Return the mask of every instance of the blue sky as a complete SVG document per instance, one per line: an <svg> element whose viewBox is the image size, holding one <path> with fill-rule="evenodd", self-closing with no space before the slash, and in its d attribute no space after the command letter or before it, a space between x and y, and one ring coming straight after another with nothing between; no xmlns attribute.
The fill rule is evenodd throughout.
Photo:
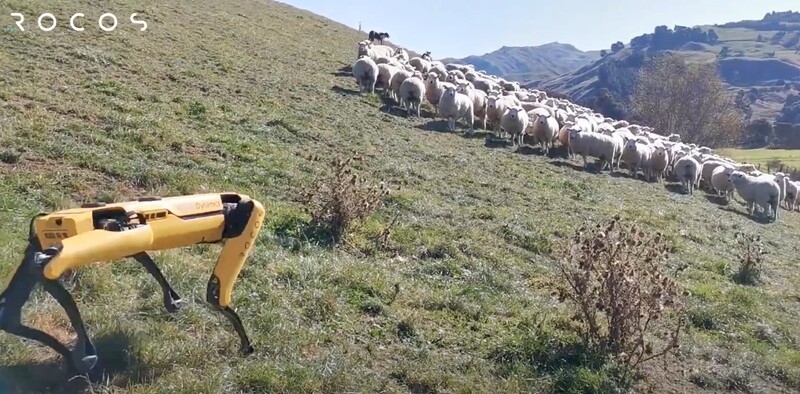
<svg viewBox="0 0 800 394"><path fill-rule="evenodd" d="M792 0L552 0L489 1L483 0L400 0L396 2L376 0L278 0L284 3L307 10L357 29L360 21L364 31L376 30L390 33L392 42L419 52L431 51L434 58L461 57L484 54L505 46L532 46L552 42L569 43L582 50L597 50L607 48L615 41L627 42L633 37L650 32L658 25L666 25L671 28L675 25L691 26L761 18L769 11L800 11L800 1ZM395 3L398 7L388 6Z"/></svg>

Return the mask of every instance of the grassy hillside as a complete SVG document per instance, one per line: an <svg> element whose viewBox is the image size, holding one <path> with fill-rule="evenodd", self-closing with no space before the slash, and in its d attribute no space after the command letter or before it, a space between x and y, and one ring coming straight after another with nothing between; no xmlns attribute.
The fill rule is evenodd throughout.
<svg viewBox="0 0 800 394"><path fill-rule="evenodd" d="M554 42L537 46L525 47L509 47L505 46L495 51L480 56L475 55L460 59L442 59L444 63L452 62L475 65L477 69L515 81L528 82L548 79L564 74L591 63L599 57L599 51L592 51L584 52L568 44Z"/></svg>
<svg viewBox="0 0 800 394"><path fill-rule="evenodd" d="M753 119L763 118L774 121L779 115L786 97L790 94L797 93L796 83L783 87L786 81L800 81L800 55L793 39L799 33L791 31L782 37L775 37L778 31L758 30L742 27L698 26L704 31L714 30L719 40L713 44L693 42L689 42L671 51L682 55L689 62L709 62L717 60L720 53L724 50L728 53L720 62L721 77L733 94L741 90L759 96L749 104ZM573 99L584 102L594 96L600 88L609 88L616 97L625 100L630 92L622 90L616 80L607 81L600 78L601 68L613 61L626 67L626 62L634 53L629 42L624 50L597 61L593 64L553 78L529 85L570 95ZM632 73L637 71L639 67L633 66ZM658 52L648 51L648 56Z"/></svg>
<svg viewBox="0 0 800 394"><path fill-rule="evenodd" d="M646 368L647 384L661 392L711 392L723 390L797 390L800 386L800 336L795 328L800 309L799 260L800 214L784 212L779 223L764 225L745 217L743 205L718 206L699 193L689 196L672 192L676 187L587 172L564 160L516 153L475 138L435 131L442 123L405 118L383 108L376 97L358 96L353 78L341 70L353 62L360 34L339 24L278 3L244 0L235 5L207 0L168 3L112 1L108 3L13 0L0 3L0 14L50 12L65 20L75 9L87 14L87 30L79 34L60 28L51 33L4 30L0 46L0 223L0 275L6 282L20 260L32 214L94 200L125 200L141 196L230 190L249 194L265 203L270 217L234 289L233 302L253 340L257 352L248 357L237 356L238 340L223 317L204 306L206 283L220 248L207 245L152 254L187 304L176 315L165 314L157 284L141 267L128 260L93 266L66 279L101 354L104 378L89 385L82 379L67 380L53 351L2 333L0 337L0 383L9 393L64 392L208 393L225 392L321 393L361 392L412 393L521 392L610 392L614 372L584 358L570 329L570 310L553 298L554 262L564 243L582 224L618 215L664 233L673 250L669 262L687 296L690 324L678 358ZM313 152L325 158L354 151L364 154L358 172L367 178L392 180L403 185L357 235L361 255L327 247L304 231L309 218L297 201L299 192L329 168L296 154ZM764 286L738 286L730 278L737 266L735 232L761 233L768 252ZM38 291L26 310L26 320L65 341L72 338L65 315L53 300ZM139 11L151 25L145 33L123 22L115 34L94 30L88 20L110 9L120 16ZM370 241L397 217L388 245L377 247Z"/></svg>

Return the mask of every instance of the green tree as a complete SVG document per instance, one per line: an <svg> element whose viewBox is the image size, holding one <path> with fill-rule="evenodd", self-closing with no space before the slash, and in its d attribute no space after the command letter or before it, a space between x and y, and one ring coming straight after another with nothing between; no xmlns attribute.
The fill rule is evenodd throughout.
<svg viewBox="0 0 800 394"><path fill-rule="evenodd" d="M650 61L639 73L631 100L632 112L658 132L664 134L676 133L681 135L683 141L711 147L731 146L741 141L743 122L742 116L736 111L735 102L726 89L720 77L715 63L695 64L687 64L680 55L666 53Z"/></svg>

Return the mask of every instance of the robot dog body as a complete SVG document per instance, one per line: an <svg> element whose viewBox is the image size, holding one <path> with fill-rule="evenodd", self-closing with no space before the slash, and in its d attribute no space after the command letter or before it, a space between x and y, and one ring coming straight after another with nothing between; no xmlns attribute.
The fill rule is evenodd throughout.
<svg viewBox="0 0 800 394"><path fill-rule="evenodd" d="M28 247L24 259L0 297L0 329L16 335L37 341L52 348L63 356L72 371L83 372L91 370L97 362L97 353L85 329L79 312L72 297L59 281L64 272L80 268L92 263L133 257L157 280L163 292L165 308L170 312L177 310L181 299L146 252L176 248L205 243L225 243L207 286L207 301L225 315L233 325L241 340L242 352L249 355L253 350L239 317L230 307L232 288L249 253L254 245L264 219L265 210L262 204L248 196L234 193L212 193L163 198L147 197L134 201L110 204L94 203L75 208L40 215L31 221ZM78 337L76 346L71 350L50 335L39 330L22 324L20 312L38 283L53 296L65 310Z"/></svg>

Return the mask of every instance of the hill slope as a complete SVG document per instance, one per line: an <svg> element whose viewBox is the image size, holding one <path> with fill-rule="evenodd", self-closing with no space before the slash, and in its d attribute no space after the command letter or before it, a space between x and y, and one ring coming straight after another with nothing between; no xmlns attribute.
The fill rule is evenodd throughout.
<svg viewBox="0 0 800 394"><path fill-rule="evenodd" d="M66 279L99 349L106 377L89 388L94 392L395 392L550 392L556 388L610 392L612 372L583 362L571 330L570 311L553 300L554 262L563 242L586 220L604 220L614 215L640 221L646 230L661 230L673 245L670 268L684 266L678 281L691 294L687 299L691 320L681 357L666 372L660 363L646 371L660 391L711 392L716 388L800 388L798 317L800 213L784 213L780 222L764 226L746 217L741 203L720 208L700 193L690 196L670 192L674 187L582 171L567 161L487 146L483 139L433 131L427 119L409 119L386 112L376 98L357 95L352 77L339 70L352 64L360 34L341 25L279 3L245 0L235 6L211 0L168 3L115 2L110 5L84 0L68 6L56 1L16 0L0 4L0 13L46 9L63 19L78 9L87 15L87 31L79 34L60 28L53 33L4 31L0 47L0 174L0 275L7 281L22 256L29 218L36 212L96 200L124 200L141 196L230 190L248 194L266 203L269 219L234 289L233 302L254 342L256 353L246 358L237 355L238 339L222 316L204 306L205 285L220 249L212 244L152 254L187 305L175 315L165 314L155 280L131 260L95 265ZM308 218L297 201L299 192L328 168L295 154L313 152L325 158L355 149L365 155L358 173L404 184L359 234L360 257L302 237ZM53 352L4 333L0 335L0 383L13 393L89 391L79 378L67 381ZM737 254L733 233L761 233L770 253L764 287L738 286L730 280ZM37 292L26 310L27 320L66 341L71 338L66 318L53 300ZM140 12L151 25L145 34L122 23L116 34L92 30L88 20L108 10L118 13ZM387 246L373 247L370 238L380 234L394 216L398 218ZM535 328L545 311L544 330Z"/></svg>
<svg viewBox="0 0 800 394"><path fill-rule="evenodd" d="M754 28L763 25L752 21L711 26L697 26L701 31L708 33L713 30L718 39L708 42L687 41L669 50L683 56L690 62L709 62L721 57L720 64L722 79L733 93L746 92L758 97L747 104L746 110L752 119L763 118L774 120L780 116L780 112L787 95L797 92L800 80L800 56L797 45L797 37L800 32L790 31L796 27L788 26L789 32L774 31ZM653 48L654 43L638 45L644 36L639 36L626 44L626 49L595 62L591 65L547 80L535 82L528 85L567 94L577 101L585 103L596 95L601 88L608 88L616 97L624 102L628 100L630 92L628 79L638 70L639 63L631 65L630 58L642 54L648 57L661 53L663 49ZM622 76L603 74L610 67L628 69ZM679 40L679 34L669 29L673 39ZM631 49L631 45L638 46L641 52ZM796 82L791 84L784 88L786 82Z"/></svg>
<svg viewBox="0 0 800 394"><path fill-rule="evenodd" d="M445 64L451 62L475 65L477 69L484 70L490 74L502 76L507 79L522 82L528 82L548 79L574 70L578 68L591 63L599 57L599 51L584 52L569 44L553 42L537 46L523 47L511 47L505 46L495 51L479 56L475 55L460 59L441 59Z"/></svg>

